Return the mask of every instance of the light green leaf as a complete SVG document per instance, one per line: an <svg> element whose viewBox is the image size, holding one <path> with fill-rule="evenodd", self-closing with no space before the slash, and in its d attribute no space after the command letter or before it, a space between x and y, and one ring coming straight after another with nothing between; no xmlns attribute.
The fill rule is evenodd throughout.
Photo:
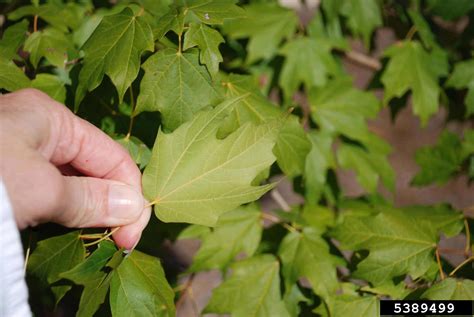
<svg viewBox="0 0 474 317"><path fill-rule="evenodd" d="M431 300L474 300L474 281L465 279L466 280L459 280L452 278L449 278L437 283L432 286L421 295L421 298L425 298Z"/></svg>
<svg viewBox="0 0 474 317"><path fill-rule="evenodd" d="M306 158L304 174L305 188L305 195L308 203L316 204L320 199L323 188L326 183L327 170L330 168L335 167L335 161L333 156L332 147L333 138L329 133L312 131L313 132L308 133L308 138L311 143L311 149Z"/></svg>
<svg viewBox="0 0 474 317"><path fill-rule="evenodd" d="M282 128L278 137L278 140L274 149L274 153L277 158L277 163L285 174L291 177L303 174L305 165L306 157L311 149L311 144L307 137L303 128L299 122L299 118L295 116L290 116Z"/></svg>
<svg viewBox="0 0 474 317"><path fill-rule="evenodd" d="M298 24L298 19L294 11L283 8L274 3L253 3L244 7L246 12L246 18L226 21L224 25L224 32L234 39L250 38L247 47L247 63L252 63L260 59L270 59L277 53L279 44L284 40L292 36Z"/></svg>
<svg viewBox="0 0 474 317"><path fill-rule="evenodd" d="M341 295L334 298L331 302L330 306L331 316L359 317L379 317L379 299L375 296L363 296L361 297L353 295Z"/></svg>
<svg viewBox="0 0 474 317"><path fill-rule="evenodd" d="M380 103L372 93L358 90L354 88L349 78L344 78L331 81L325 86L319 89L314 89L310 91L309 98L313 120L325 131L331 133L340 133L350 138L364 142L370 138L366 121L367 118L375 118L378 112Z"/></svg>
<svg viewBox="0 0 474 317"><path fill-rule="evenodd" d="M209 269L224 269L239 253L244 252L247 257L251 257L255 252L260 242L262 231L262 227L261 212L257 206L253 205L245 207L241 207L220 216L216 226L213 231L206 234L202 237L202 243L200 248L194 257L193 262L189 270L192 271L199 271ZM221 247L224 240L227 247Z"/></svg>
<svg viewBox="0 0 474 317"><path fill-rule="evenodd" d="M281 48L280 53L286 57L283 66L279 79L279 83L285 94L286 99L290 100L294 92L298 90L299 87L302 83L307 91L316 86L325 86L328 76L335 75L338 71L338 67L330 52L330 46L320 41L305 37L302 37L288 42Z"/></svg>
<svg viewBox="0 0 474 317"><path fill-rule="evenodd" d="M242 204L256 200L273 186L272 184L261 186L251 186L252 180L276 160L272 152L281 123L279 121L257 126L250 124L244 125L224 139L217 139L216 135L221 121L240 98L234 98L223 103L212 110L200 112L190 121L183 124L172 133L166 134L160 131L155 142L150 162L144 172L143 183L145 198L155 203L155 214L164 222L186 222L205 225L214 225L219 215L235 208Z"/></svg>
<svg viewBox="0 0 474 317"><path fill-rule="evenodd" d="M1 40L0 41L0 56L8 60L19 58L17 54L18 50L21 46L26 38L28 29L28 20L22 20L22 21L11 26L7 28L4 32Z"/></svg>
<svg viewBox="0 0 474 317"><path fill-rule="evenodd" d="M200 62L206 66L211 76L215 76L219 69L219 63L223 61L222 57L219 51L219 45L225 41L219 32L203 24L191 23L185 35L184 45L183 49L186 50L191 47L198 46L200 50Z"/></svg>
<svg viewBox="0 0 474 317"><path fill-rule="evenodd" d="M343 222L337 226L333 232L333 236L340 241L342 249L361 250L369 250L369 255L359 263L353 276L367 280L375 286L385 284L394 278L409 274L413 280L426 273L435 262L434 254L439 238L439 232L446 225L436 223L437 218L432 219L423 213L413 213L388 207L377 207L378 214L359 216L354 214L345 216ZM459 213L451 211L451 217L460 221ZM447 219L445 214L443 223Z"/></svg>
<svg viewBox="0 0 474 317"><path fill-rule="evenodd" d="M118 255L121 256L122 251L117 251L113 243L108 241L102 241L99 245L96 251L83 262L72 269L66 272L59 274L61 278L69 279L75 283L84 286L76 316L79 317L93 316L101 304L103 304L108 291L113 271L110 273L106 273L103 269L106 265L108 260L117 252L121 253Z"/></svg>
<svg viewBox="0 0 474 317"><path fill-rule="evenodd" d="M416 174L412 181L412 184L419 186L427 185L433 183L443 184L449 180L454 173L460 170L463 159L461 142L458 136L448 131L444 131L438 140L436 145L432 146L423 147L417 150L415 156L416 163L421 167L421 171Z"/></svg>
<svg viewBox="0 0 474 317"><path fill-rule="evenodd" d="M46 285L51 284L59 280L61 273L69 270L79 264L85 257L85 250L82 241L79 237L80 231L74 231L67 234L50 238L45 240L40 241L28 260L27 269L28 273L34 276ZM67 285L52 285L51 289L55 295L57 303L72 286Z"/></svg>
<svg viewBox="0 0 474 317"><path fill-rule="evenodd" d="M395 174L393 169L387 159L386 155L375 152L367 151L358 146L347 144L342 144L338 147L337 156L338 163L342 168L349 169L354 169L357 174L357 179L360 185L366 190L371 193L375 193L380 180L389 189L393 191L395 184Z"/></svg>
<svg viewBox="0 0 474 317"><path fill-rule="evenodd" d="M225 135L233 131L243 124L250 122L257 124L261 124L282 116L282 112L277 106L273 104L261 93L253 76L235 74L231 74L222 77L222 85L224 88L224 93L227 98L237 97L241 97L234 107L233 111L231 113L225 120L219 131L219 135Z"/></svg>
<svg viewBox="0 0 474 317"><path fill-rule="evenodd" d="M465 100L466 108L467 108L466 115L467 116L474 114L474 58L466 61L460 62L456 64L453 72L446 83L446 87L452 87L458 89L462 89L467 88L467 92Z"/></svg>
<svg viewBox="0 0 474 317"><path fill-rule="evenodd" d="M413 27L415 27L418 35L426 48L430 49L434 47L437 47L437 43L428 23L424 18L422 14L417 11L409 9L408 13L413 23Z"/></svg>
<svg viewBox="0 0 474 317"><path fill-rule="evenodd" d="M177 238L177 240L186 239L201 239L211 233L211 228L206 226L198 225L190 225L180 232Z"/></svg>
<svg viewBox="0 0 474 317"><path fill-rule="evenodd" d="M179 0L178 4L184 6L185 11L192 12L202 23L211 24L222 24L225 19L235 19L243 17L245 14L244 10L238 6L234 4L237 0Z"/></svg>
<svg viewBox="0 0 474 317"><path fill-rule="evenodd" d="M213 105L221 98L221 95L212 81L210 76L205 67L199 64L199 58L196 50L184 53L180 53L172 49L166 49L160 51L149 58L142 66L145 71L145 75L141 83L139 96L137 102L136 114L145 111L160 111L163 117L163 123L166 129L173 130L192 118L200 110L208 106Z"/></svg>
<svg viewBox="0 0 474 317"><path fill-rule="evenodd" d="M64 103L66 98L66 89L61 79L54 75L50 74L38 74L35 79L31 83L31 87L38 89L44 92L54 99L61 103Z"/></svg>
<svg viewBox="0 0 474 317"><path fill-rule="evenodd" d="M135 250L129 256L125 258L115 271L112 277L110 287L110 305L113 316L122 317L145 317L149 316L170 317L174 317L176 313L174 303L174 292L169 285L167 281L162 267L158 259Z"/></svg>
<svg viewBox="0 0 474 317"><path fill-rule="evenodd" d="M464 227L463 220L464 216L461 212L457 211L446 204L441 205L425 206L411 206L403 207L402 210L420 219L427 219L441 232L447 237L453 237L457 235L461 232Z"/></svg>
<svg viewBox="0 0 474 317"><path fill-rule="evenodd" d="M205 313L216 313L223 314L228 313L235 317L288 317L290 316L281 297L280 290L279 263L276 258L270 255L261 255L246 260L235 263L232 267L232 275L214 290L209 303L205 310Z"/></svg>
<svg viewBox="0 0 474 317"><path fill-rule="evenodd" d="M133 136L128 136L130 137L125 137L115 140L120 144L127 150L132 158L139 167L141 169L145 168L148 164L150 160L151 156L151 151L142 141L137 138Z"/></svg>
<svg viewBox="0 0 474 317"><path fill-rule="evenodd" d="M281 259L283 267L282 271L287 287L296 282L299 278L304 277L308 279L314 292L326 300L334 295L339 286L336 271L336 266L331 254L329 252L329 246L321 237L317 231L311 228L306 228L301 232L293 232L288 234L283 240L280 246L278 253Z"/></svg>
<svg viewBox="0 0 474 317"><path fill-rule="evenodd" d="M24 50L30 53L30 60L33 66L37 69L38 64L42 57L45 57L51 64L60 68L64 68L68 58L68 51L71 47L69 39L61 32L56 29L48 28L44 30L35 32L30 35L25 42Z"/></svg>
<svg viewBox="0 0 474 317"><path fill-rule="evenodd" d="M84 45L83 48L85 56L83 66L79 75L79 85L77 89L75 103L77 109L86 92L95 89L102 82L104 75L108 75L118 91L119 102L121 102L124 94L138 74L140 66L140 60L141 54L145 51L152 51L154 47L152 31L150 27L141 16L136 16L130 8L126 8L120 13L104 17L98 26Z"/></svg>
<svg viewBox="0 0 474 317"><path fill-rule="evenodd" d="M30 82L28 78L21 69L16 66L13 61L4 58L0 55L0 70L1 68L0 77L0 88L4 89L8 91L13 91L28 87L30 86Z"/></svg>
<svg viewBox="0 0 474 317"><path fill-rule="evenodd" d="M353 34L361 36L364 41L366 47L370 47L370 41L372 33L377 27L382 25L381 9L377 0L353 0L351 1L345 1L341 9L342 14L347 17L347 23Z"/></svg>
<svg viewBox="0 0 474 317"><path fill-rule="evenodd" d="M438 109L440 90L438 83L438 79L445 70L438 68L433 68L433 56L426 52L418 42L410 41L405 41L389 47L385 52L385 55L390 58L389 62L381 78L381 80L385 88L384 102L387 102L394 97L400 97L410 90L412 94L413 102L413 112L421 118L422 125L426 125L428 120Z"/></svg>
<svg viewBox="0 0 474 317"><path fill-rule="evenodd" d="M300 302L304 302L310 305L311 304L311 300L304 295L301 291L297 284L293 284L290 289L285 292L283 299L286 307L291 316L300 316L301 309L299 304Z"/></svg>
<svg viewBox="0 0 474 317"><path fill-rule="evenodd" d="M329 208L324 206L315 205L309 204L305 204L301 214L302 219L310 226L322 232L326 231L328 227L331 227L335 225L335 212Z"/></svg>

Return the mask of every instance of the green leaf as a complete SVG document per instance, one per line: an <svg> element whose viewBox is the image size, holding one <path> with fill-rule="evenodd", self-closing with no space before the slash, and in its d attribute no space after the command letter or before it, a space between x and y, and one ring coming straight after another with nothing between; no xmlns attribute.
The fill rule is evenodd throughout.
<svg viewBox="0 0 474 317"><path fill-rule="evenodd" d="M351 79L347 78L343 78L332 81L325 86L319 89L314 89L310 91L309 98L311 109L311 115L314 121L325 131L331 133L340 133L350 138L364 142L370 138L366 121L367 118L374 119L379 110L380 103L372 93L358 90L353 87Z"/></svg>
<svg viewBox="0 0 474 317"><path fill-rule="evenodd" d="M185 10L193 13L202 23L211 24L223 24L225 19L234 19L239 18L244 16L245 14L244 10L238 6L234 4L237 0L179 0L177 4L183 5Z"/></svg>
<svg viewBox="0 0 474 317"><path fill-rule="evenodd" d="M68 28L75 29L80 25L83 15L88 9L87 7L76 3L63 3L60 1L52 1L38 6L30 5L20 7L16 10L8 14L8 18L12 20L17 20L23 17L36 15L43 20L55 28L63 32L67 32Z"/></svg>
<svg viewBox="0 0 474 317"><path fill-rule="evenodd" d="M145 74L140 87L140 95L138 96L136 114L145 111L160 111L163 117L163 123L166 129L173 130L192 118L200 110L208 106L213 105L221 98L221 94L211 80L211 78L205 67L199 64L199 58L196 50L184 53L178 52L172 49L166 49L160 51L149 58L142 66L145 71Z"/></svg>
<svg viewBox="0 0 474 317"><path fill-rule="evenodd" d="M302 83L307 92L314 86L325 86L328 76L338 74L338 67L330 52L330 47L324 43L307 37L302 37L288 42L281 48L280 53L286 57L283 66L279 80L279 83L283 90L288 101L297 90Z"/></svg>
<svg viewBox="0 0 474 317"><path fill-rule="evenodd" d="M244 125L224 139L217 139L216 135L221 121L240 98L234 98L223 103L212 110L200 112L190 121L183 124L172 133L166 134L160 131L155 142L150 162L144 172L143 183L145 198L155 203L155 214L164 222L186 222L214 226L220 214L257 199L274 185L270 184L262 186L251 186L252 180L276 160L272 152L281 123L277 121L257 126L250 124Z"/></svg>
<svg viewBox="0 0 474 317"><path fill-rule="evenodd" d="M420 219L428 219L436 227L438 231L442 232L446 237L453 237L459 234L462 230L464 226L463 222L464 216L461 212L457 211L445 203L441 205L425 206L411 206L403 207L402 210Z"/></svg>
<svg viewBox="0 0 474 317"><path fill-rule="evenodd" d="M125 137L115 140L120 144L127 150L132 158L139 167L141 169L145 168L148 164L150 160L151 156L151 151L142 141L137 138L133 136L128 136L130 137Z"/></svg>
<svg viewBox="0 0 474 317"><path fill-rule="evenodd" d="M166 34L170 30L174 31L177 35L181 35L183 31L184 25L184 20L185 16L183 8L179 7L172 6L168 12L158 19L156 25L153 30L154 39L158 41L162 39Z"/></svg>
<svg viewBox="0 0 474 317"><path fill-rule="evenodd" d="M301 232L291 232L283 239L278 253L281 259L283 267L282 273L285 278L285 282L288 287L297 281L299 278L304 277L308 279L314 292L325 299L327 299L334 295L339 286L336 271L336 266L330 253L328 244L323 240L316 230L310 228L306 228Z"/></svg>
<svg viewBox="0 0 474 317"><path fill-rule="evenodd" d="M211 233L211 228L206 226L198 225L190 225L180 232L177 238L177 240L186 239L201 239Z"/></svg>
<svg viewBox="0 0 474 317"><path fill-rule="evenodd" d="M291 316L300 316L301 310L299 303L304 302L310 305L311 304L311 300L304 295L301 291L297 284L293 284L290 289L285 292L283 300L284 300L285 304L286 307Z"/></svg>
<svg viewBox="0 0 474 317"><path fill-rule="evenodd" d="M209 303L205 310L205 313L216 313L223 314L228 313L235 317L288 317L290 316L281 297L280 290L279 263L276 258L270 255L261 255L246 260L235 263L232 267L232 273L231 277L225 280L220 286L213 290L213 293Z"/></svg>
<svg viewBox="0 0 474 317"><path fill-rule="evenodd" d="M345 1L341 9L342 14L347 17L347 24L354 35L361 36L364 41L366 47L370 47L370 41L372 33L377 27L382 25L381 9L377 0L353 0L351 1Z"/></svg>
<svg viewBox="0 0 474 317"><path fill-rule="evenodd" d="M250 38L247 47L247 63L249 64L261 59L270 59L277 53L279 44L285 39L289 38L293 35L298 23L298 19L294 11L283 8L274 3L253 3L244 7L246 12L246 18L226 21L224 25L224 32L234 39Z"/></svg>
<svg viewBox="0 0 474 317"><path fill-rule="evenodd" d="M332 151L333 138L329 133L312 131L313 132L308 133L308 138L311 143L311 149L306 158L304 174L305 190L305 195L308 203L314 204L318 202L326 182L327 169L335 167L335 162Z"/></svg>
<svg viewBox="0 0 474 317"><path fill-rule="evenodd" d="M108 241L102 241L97 248L86 260L67 272L61 273L59 277L71 280L76 284L84 286L76 316L79 317L93 316L101 304L103 304L109 288L111 278L113 273L106 273L103 269L106 265L108 261L116 252L120 253L119 256L121 256L122 251L117 251L113 243Z"/></svg>
<svg viewBox="0 0 474 317"><path fill-rule="evenodd" d="M224 88L224 93L227 98L237 97L241 97L236 103L231 113L225 120L219 131L219 135L225 135L233 131L245 123L251 122L257 124L261 124L282 116L282 112L277 106L273 104L261 93L253 76L234 74L230 74L227 76L222 76L222 85Z"/></svg>
<svg viewBox="0 0 474 317"><path fill-rule="evenodd" d="M410 41L404 41L388 48L385 52L385 56L389 57L390 59L386 68L382 75L381 80L385 88L384 102L387 102L394 97L401 97L410 90L412 94L413 102L413 112L421 118L422 125L426 125L428 120L438 109L440 90L438 83L438 79L442 74L438 67L433 67L433 58L439 57L428 54L418 42ZM440 56L438 62L444 62L444 57Z"/></svg>
<svg viewBox="0 0 474 317"><path fill-rule="evenodd" d="M427 2L429 7L433 14L438 15L442 17L447 20L454 20L466 14L474 9L474 3L470 0L461 0L451 1L447 2L443 0L428 0Z"/></svg>
<svg viewBox="0 0 474 317"><path fill-rule="evenodd" d="M369 250L369 255L359 263L353 276L367 280L377 286L388 282L394 278L409 274L412 279L416 279L426 273L435 262L434 253L439 237L439 232L445 224L446 215L442 224L436 222L436 218L427 217L425 213L413 213L398 209L379 206L377 210L378 214L362 216L352 215L345 216L343 222L337 226L333 232L333 236L340 241L342 249L361 250ZM459 213L451 212L451 218L460 220Z"/></svg>
<svg viewBox="0 0 474 317"><path fill-rule="evenodd" d="M111 280L110 289L110 305L113 316L121 317L122 316L131 317L135 316L144 317L148 316L173 317L176 315L174 303L174 292L169 285L167 281L162 267L160 261L156 258L134 250L129 256L125 258L115 271Z"/></svg>
<svg viewBox="0 0 474 317"><path fill-rule="evenodd" d="M360 296L362 297L351 295L341 295L334 298L330 305L331 316L359 317L379 317L379 299L375 296Z"/></svg>
<svg viewBox="0 0 474 317"><path fill-rule="evenodd" d="M310 226L322 232L326 231L328 227L331 227L335 225L335 212L329 208L322 206L314 205L307 203L304 207L301 214L302 219Z"/></svg>
<svg viewBox="0 0 474 317"><path fill-rule="evenodd" d="M184 45L183 49L186 50L197 45L200 50L200 62L206 66L210 74L214 77L218 73L219 67L219 63L223 61L222 57L219 51L219 45L225 41L219 32L203 24L191 23L188 30L185 35Z"/></svg>
<svg viewBox="0 0 474 317"><path fill-rule="evenodd" d="M417 164L421 167L421 171L416 174L412 181L412 184L419 186L427 185L433 183L443 184L449 180L454 173L458 171L463 160L461 141L457 135L447 131L443 131L437 142L437 144L433 146L422 147L416 151L415 158Z"/></svg>
<svg viewBox="0 0 474 317"><path fill-rule="evenodd" d="M307 137L303 128L299 122L299 118L295 116L291 116L283 126L278 137L278 140L274 149L274 153L277 158L277 163L285 174L291 177L303 174L306 158L306 157L311 149L311 144Z"/></svg>
<svg viewBox="0 0 474 317"><path fill-rule="evenodd" d="M342 168L355 170L357 174L357 180L362 187L369 192L372 193L376 192L380 180L389 189L393 191L395 186L395 173L387 159L386 155L371 151L367 151L358 146L347 144L341 144L338 149L337 154L338 163Z"/></svg>
<svg viewBox="0 0 474 317"><path fill-rule="evenodd" d="M467 116L474 114L474 58L466 61L460 62L456 64L453 72L446 83L446 87L452 87L458 89L462 89L467 88L467 92L465 100L466 108L467 108L466 115Z"/></svg>
<svg viewBox="0 0 474 317"><path fill-rule="evenodd" d="M79 75L79 85L76 92L75 104L77 109L86 92L95 89L102 81L105 74L109 77L118 91L119 102L121 102L124 94L138 74L140 66L140 57L144 51L153 51L154 47L152 32L150 27L142 16L136 16L130 8L126 8L120 13L104 17L98 26L84 45L83 50L85 55L83 66Z"/></svg>
<svg viewBox="0 0 474 317"><path fill-rule="evenodd" d="M30 61L36 69L42 57L45 57L49 63L60 68L64 68L65 64L68 60L68 51L71 47L69 39L61 32L52 28L48 28L44 30L32 33L27 39L24 46L24 50L30 53Z"/></svg>
<svg viewBox="0 0 474 317"><path fill-rule="evenodd" d="M437 43L428 23L424 18L423 15L416 11L409 9L408 13L413 23L413 27L415 27L418 35L426 48L430 49L434 47L437 47Z"/></svg>
<svg viewBox="0 0 474 317"><path fill-rule="evenodd" d="M46 285L54 283L60 279L60 274L71 269L85 259L85 250L82 241L79 237L81 231L74 231L67 234L50 238L39 242L36 248L29 258L27 266L28 273L37 278ZM51 289L55 295L57 303L72 286L67 285L51 285Z"/></svg>
<svg viewBox="0 0 474 317"><path fill-rule="evenodd" d="M449 278L437 283L432 286L421 295L421 298L425 298L431 300L474 300L474 281L465 279L466 280L459 280L452 278Z"/></svg>
<svg viewBox="0 0 474 317"><path fill-rule="evenodd" d="M1 40L0 41L0 57L10 60L18 58L17 52L23 43L27 36L28 26L28 20L22 20L22 21L11 26L7 28L4 32Z"/></svg>
<svg viewBox="0 0 474 317"><path fill-rule="evenodd" d="M54 99L61 103L64 103L66 99L66 89L61 79L54 75L50 74L38 74L35 79L31 83L31 87L38 89L44 92Z"/></svg>
<svg viewBox="0 0 474 317"><path fill-rule="evenodd" d="M206 234L202 237L202 243L200 248L194 257L193 262L189 270L192 271L199 271L209 269L224 269L239 253L244 252L247 257L251 257L256 251L260 241L262 233L262 227L261 212L257 206L253 205L245 207L241 207L220 216L216 226L213 231ZM224 240L226 244L226 248L221 247Z"/></svg>
<svg viewBox="0 0 474 317"><path fill-rule="evenodd" d="M0 56L0 69L2 70L0 73L0 88L4 89L8 91L13 91L28 87L30 86L30 82L28 78L21 69L16 66L11 60L8 60Z"/></svg>

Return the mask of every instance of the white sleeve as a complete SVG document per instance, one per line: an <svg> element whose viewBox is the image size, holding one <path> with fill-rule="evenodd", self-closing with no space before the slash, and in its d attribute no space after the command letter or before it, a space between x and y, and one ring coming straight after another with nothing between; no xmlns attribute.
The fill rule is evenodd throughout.
<svg viewBox="0 0 474 317"><path fill-rule="evenodd" d="M27 317L32 316L28 302L28 292L24 277L24 262L23 251L19 234L5 187L0 178L0 317Z"/></svg>

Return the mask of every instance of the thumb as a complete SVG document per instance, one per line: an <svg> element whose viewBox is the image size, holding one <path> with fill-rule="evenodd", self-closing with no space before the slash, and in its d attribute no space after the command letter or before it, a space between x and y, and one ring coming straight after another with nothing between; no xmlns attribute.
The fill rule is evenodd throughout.
<svg viewBox="0 0 474 317"><path fill-rule="evenodd" d="M144 210L145 200L139 191L135 188L131 186L120 182L109 180L87 177L71 177L65 176L64 189L65 194L62 200L60 211L53 220L66 226L79 228L84 227L114 227L123 226L134 222L139 219Z"/></svg>

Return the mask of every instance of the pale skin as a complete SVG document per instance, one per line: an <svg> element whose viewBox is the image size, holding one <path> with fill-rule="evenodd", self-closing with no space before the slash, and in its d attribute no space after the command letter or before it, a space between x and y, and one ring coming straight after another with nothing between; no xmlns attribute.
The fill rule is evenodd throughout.
<svg viewBox="0 0 474 317"><path fill-rule="evenodd" d="M72 228L90 228L94 227L119 228L113 235L115 244L128 250L133 249L139 241L142 232L149 220L151 212L141 193L141 174L135 163L123 148L100 130L86 121L74 115L68 108L35 89L26 89L0 96L0 167L1 177L6 187L17 225L21 229L47 222L53 222Z"/></svg>

